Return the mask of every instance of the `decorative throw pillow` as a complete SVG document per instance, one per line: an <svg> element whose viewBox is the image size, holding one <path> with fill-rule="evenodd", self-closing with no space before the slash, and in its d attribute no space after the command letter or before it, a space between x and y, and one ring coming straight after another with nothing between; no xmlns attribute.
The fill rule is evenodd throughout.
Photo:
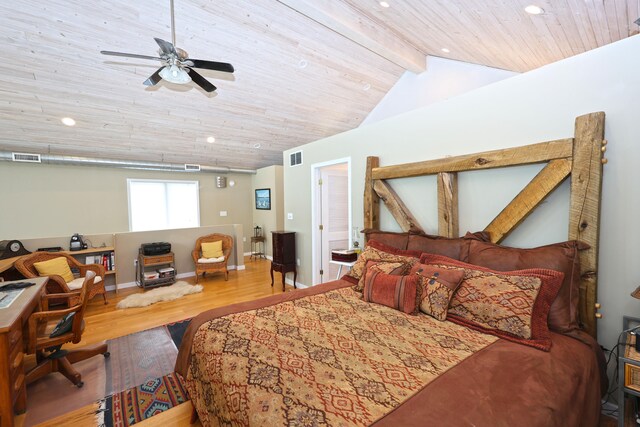
<svg viewBox="0 0 640 427"><path fill-rule="evenodd" d="M579 328L578 309L580 281L580 264L579 251L590 247L586 244L576 241L569 241L528 249L513 248L479 241L471 240L469 250L469 263L501 271L518 270L530 268L544 268L564 272L564 279L559 292L552 304L549 314L548 323L551 330L564 333L570 332Z"/></svg>
<svg viewBox="0 0 640 427"><path fill-rule="evenodd" d="M373 269L386 273L386 274L399 276L400 275L405 275L409 271L410 267L409 263L401 262L393 262L381 261L369 260L366 264L366 270L358 282L353 288L356 291L362 293L364 289L364 278L366 275L366 271Z"/></svg>
<svg viewBox="0 0 640 427"><path fill-rule="evenodd" d="M62 277L66 282L70 282L74 280L74 277L69 266L66 258L62 257L58 257L46 261L38 262L34 263L34 266L38 272L39 276L45 276L58 275Z"/></svg>
<svg viewBox="0 0 640 427"><path fill-rule="evenodd" d="M415 275L396 276L387 274L372 268L365 272L364 283L364 300L368 302L372 302L390 307L408 314L417 314L419 306L418 303L420 298L419 277Z"/></svg>
<svg viewBox="0 0 640 427"><path fill-rule="evenodd" d="M466 261L468 256L469 238L475 238L484 241L489 241L489 237L487 233L483 232L477 232L475 233L467 233L465 237L457 238L449 238L441 236L436 236L424 234L410 234L408 239L407 250L412 250L446 256L453 259Z"/></svg>
<svg viewBox="0 0 640 427"><path fill-rule="evenodd" d="M440 256L432 255L424 258L427 263L441 268L459 270L465 272L462 282L450 303L447 319L465 326L549 352L551 342L547 319L550 307L558 292L564 277L563 273L547 269L534 269L500 272Z"/></svg>
<svg viewBox="0 0 640 427"><path fill-rule="evenodd" d="M403 262L407 263L411 266L418 262L421 253L416 251L409 251L397 249L371 239L350 271L341 278L356 285L366 269L366 262L370 260L374 260L392 262Z"/></svg>
<svg viewBox="0 0 640 427"><path fill-rule="evenodd" d="M222 241L216 241L214 242L204 242L201 244L203 256L205 258L218 258L224 256L222 248Z"/></svg>
<svg viewBox="0 0 640 427"><path fill-rule="evenodd" d="M411 269L411 274L415 274L419 276L420 280L421 296L419 304L420 311L442 321L446 319L449 304L464 275L464 271L443 269L432 265L418 264Z"/></svg>

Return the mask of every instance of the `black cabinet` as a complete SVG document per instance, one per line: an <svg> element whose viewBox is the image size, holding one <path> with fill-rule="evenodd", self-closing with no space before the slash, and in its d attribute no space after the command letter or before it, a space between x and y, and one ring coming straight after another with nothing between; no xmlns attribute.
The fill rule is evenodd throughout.
<svg viewBox="0 0 640 427"><path fill-rule="evenodd" d="M283 291L285 287L285 276L287 272L293 272L294 274L293 281L295 289L297 276L296 263L295 232L277 231L272 231L272 253L273 259L270 272L271 276L271 284L273 287L273 272L276 271L281 272L282 276Z"/></svg>

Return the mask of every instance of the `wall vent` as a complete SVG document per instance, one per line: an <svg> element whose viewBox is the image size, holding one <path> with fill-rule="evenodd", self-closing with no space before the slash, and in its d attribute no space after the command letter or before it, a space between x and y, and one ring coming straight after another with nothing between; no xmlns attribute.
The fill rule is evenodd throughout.
<svg viewBox="0 0 640 427"><path fill-rule="evenodd" d="M39 154L23 153L19 153L13 152L12 155L12 160L15 162L22 162L41 163L41 158Z"/></svg>
<svg viewBox="0 0 640 427"><path fill-rule="evenodd" d="M290 154L290 166L294 166L301 165L302 163L302 151L298 151Z"/></svg>
<svg viewBox="0 0 640 427"><path fill-rule="evenodd" d="M185 171L189 171L198 172L201 170L201 166L198 164L185 164L184 167Z"/></svg>

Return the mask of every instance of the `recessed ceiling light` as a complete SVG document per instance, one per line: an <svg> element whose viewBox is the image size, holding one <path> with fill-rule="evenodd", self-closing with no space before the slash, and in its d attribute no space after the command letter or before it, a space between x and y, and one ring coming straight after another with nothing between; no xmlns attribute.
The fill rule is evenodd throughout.
<svg viewBox="0 0 640 427"><path fill-rule="evenodd" d="M539 15L544 13L544 9L541 8L541 7L534 5L530 5L524 8L524 10L528 13L534 15Z"/></svg>
<svg viewBox="0 0 640 427"><path fill-rule="evenodd" d="M391 5L387 2L385 1L381 1L379 2L380 6L381 6L385 8L389 8L390 6Z"/></svg>
<svg viewBox="0 0 640 427"><path fill-rule="evenodd" d="M450 50L447 48L442 48L441 51L445 53L450 53Z"/></svg>
<svg viewBox="0 0 640 427"><path fill-rule="evenodd" d="M76 122L73 118L67 117L65 117L61 119L62 123L67 126L73 126L77 123Z"/></svg>
<svg viewBox="0 0 640 427"><path fill-rule="evenodd" d="M301 69L303 69L307 67L308 63L306 60L302 59L301 59L298 64L298 67Z"/></svg>
<svg viewBox="0 0 640 427"><path fill-rule="evenodd" d="M261 144L259 143L255 143L253 146L253 148L257 149L261 148Z"/></svg>
<svg viewBox="0 0 640 427"><path fill-rule="evenodd" d="M215 142L215 138L211 136L208 136L210 137L206 137L208 138L206 139L208 143L213 143Z"/></svg>
<svg viewBox="0 0 640 427"><path fill-rule="evenodd" d="M365 83L363 86L363 90L366 91L368 91L371 87L372 86L368 83Z"/></svg>

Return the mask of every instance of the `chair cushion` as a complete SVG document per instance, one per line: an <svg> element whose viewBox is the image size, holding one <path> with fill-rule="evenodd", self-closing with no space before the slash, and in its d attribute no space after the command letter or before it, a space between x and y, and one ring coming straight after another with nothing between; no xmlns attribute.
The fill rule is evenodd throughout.
<svg viewBox="0 0 640 427"><path fill-rule="evenodd" d="M58 257L47 261L38 262L34 263L34 266L38 272L39 276L43 276L60 275L66 282L70 282L74 280L74 277L69 266L66 258L62 257Z"/></svg>
<svg viewBox="0 0 640 427"><path fill-rule="evenodd" d="M224 262L225 258L224 256L220 256L220 257L211 258L207 258L203 257L198 259L198 263L217 263Z"/></svg>
<svg viewBox="0 0 640 427"><path fill-rule="evenodd" d="M68 286L70 290L76 290L81 289L84 281L84 277L79 277L67 283L67 287ZM96 276L94 280L94 285L102 281L102 277L98 276Z"/></svg>
<svg viewBox="0 0 640 427"><path fill-rule="evenodd" d="M203 258L218 258L224 256L222 246L222 241L216 241L212 242L205 242L201 244Z"/></svg>

